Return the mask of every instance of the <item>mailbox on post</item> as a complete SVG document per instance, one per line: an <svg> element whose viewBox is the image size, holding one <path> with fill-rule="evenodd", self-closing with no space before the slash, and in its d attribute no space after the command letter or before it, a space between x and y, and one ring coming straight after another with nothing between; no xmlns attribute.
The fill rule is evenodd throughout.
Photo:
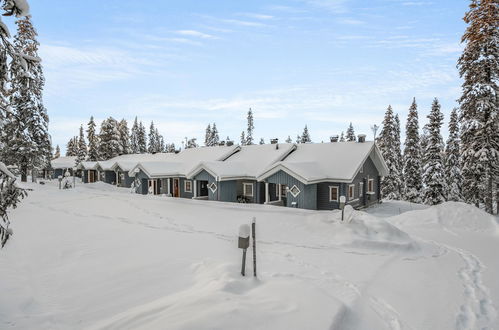
<svg viewBox="0 0 499 330"><path fill-rule="evenodd" d="M239 229L238 248L243 249L242 264L241 273L244 277L245 275L246 253L249 246L250 233L251 231L250 226L246 224L242 224Z"/></svg>
<svg viewBox="0 0 499 330"><path fill-rule="evenodd" d="M340 196L340 208L342 211L342 219L341 219L343 222L344 218L344 209L346 202L346 197L344 196Z"/></svg>

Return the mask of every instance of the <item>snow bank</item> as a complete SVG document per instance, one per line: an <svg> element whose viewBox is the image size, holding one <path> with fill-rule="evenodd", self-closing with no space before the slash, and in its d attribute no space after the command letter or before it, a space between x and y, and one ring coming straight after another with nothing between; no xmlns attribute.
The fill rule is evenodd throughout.
<svg viewBox="0 0 499 330"><path fill-rule="evenodd" d="M431 228L435 227L442 228L449 230L460 230L464 231L488 233L495 235L499 235L498 225L495 217L471 205L459 202L446 202L439 205L423 210L418 210L404 213L389 219L395 225L411 226L426 227Z"/></svg>
<svg viewBox="0 0 499 330"><path fill-rule="evenodd" d="M252 277L241 277L237 266L221 263L210 259L191 266L194 276L194 284L186 290L140 305L94 325L91 329L182 329L264 329L269 327L276 328L289 328L285 325L293 324L293 329L315 329L329 327L331 315L315 315L313 319L303 318L301 312L312 316L317 304L329 305L332 311L337 309L342 305L336 299L326 294L318 288L292 276L268 281L257 280ZM298 301L297 296L302 297Z"/></svg>

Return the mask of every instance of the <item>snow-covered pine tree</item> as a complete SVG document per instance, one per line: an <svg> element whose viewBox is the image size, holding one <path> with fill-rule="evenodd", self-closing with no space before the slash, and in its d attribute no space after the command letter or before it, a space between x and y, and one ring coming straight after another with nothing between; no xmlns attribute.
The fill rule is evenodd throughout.
<svg viewBox="0 0 499 330"><path fill-rule="evenodd" d="M87 145L85 140L83 127L81 124L79 135L77 147L78 150L77 153L76 165L78 165L87 158Z"/></svg>
<svg viewBox="0 0 499 330"><path fill-rule="evenodd" d="M118 122L112 117L110 117L102 122L99 136L100 138L100 147L99 154L102 159L107 160L111 158L115 157L121 154L122 152L120 141L120 136L118 128Z"/></svg>
<svg viewBox="0 0 499 330"><path fill-rule="evenodd" d="M348 129L347 127L346 136L346 141L356 141L356 137L352 123L350 122Z"/></svg>
<svg viewBox="0 0 499 330"><path fill-rule="evenodd" d="M265 144L264 138L261 138L259 142L260 146L261 145Z"/></svg>
<svg viewBox="0 0 499 330"><path fill-rule="evenodd" d="M196 138L192 138L188 139L186 137L186 148L195 148L199 147L199 146L196 141L197 140Z"/></svg>
<svg viewBox="0 0 499 330"><path fill-rule="evenodd" d="M440 105L437 98L435 98L432 104L432 108L429 115L427 117L429 121L428 126L428 142L424 152L426 156L426 163L423 169L424 195L424 200L425 204L432 205L440 204L446 200L446 184L443 157L443 140L440 132L443 121L443 115L440 109Z"/></svg>
<svg viewBox="0 0 499 330"><path fill-rule="evenodd" d="M48 115L43 103L42 97L44 82L43 70L38 57L39 42L36 40L37 34L28 15L16 22L18 27L13 48L6 38L2 40L3 50L0 60L0 69L3 81L6 81L10 70L10 91L5 91L6 84L2 85L4 95L10 95L10 100L3 99L2 109L0 117L3 121L2 130L4 134L2 140L3 150L2 159L8 163L15 164L19 167L21 174L21 181L26 182L29 169L34 170L46 166L51 152L51 144L48 132ZM11 56L10 68L6 66L7 54ZM2 30L2 37L8 37L5 26ZM6 107L9 102L11 107Z"/></svg>
<svg viewBox="0 0 499 330"><path fill-rule="evenodd" d="M131 130L130 139L130 143L131 153L136 154L140 153L139 142L139 129L138 120L136 116Z"/></svg>
<svg viewBox="0 0 499 330"><path fill-rule="evenodd" d="M459 100L461 115L461 125L463 196L467 202L477 204L484 203L486 212L493 213L493 182L497 180L499 168L499 90L499 63L498 59L499 49L499 5L497 0L471 0L470 8L463 19L468 25L461 41L466 44L464 50L458 61L459 74L464 80L462 87L462 95Z"/></svg>
<svg viewBox="0 0 499 330"><path fill-rule="evenodd" d="M448 129L449 131L449 136L447 140L445 152L445 177L447 181L447 200L452 201L462 201L462 186L460 145L459 132L458 112L455 107L451 112Z"/></svg>
<svg viewBox="0 0 499 330"><path fill-rule="evenodd" d="M60 157L61 156L59 144L58 146L57 144L53 158L54 159L56 159Z"/></svg>
<svg viewBox="0 0 499 330"><path fill-rule="evenodd" d="M343 130L340 135L339 142L345 142L345 138Z"/></svg>
<svg viewBox="0 0 499 330"><path fill-rule="evenodd" d="M301 136L297 134L296 141L295 140L296 144L302 143L301 142Z"/></svg>
<svg viewBox="0 0 499 330"><path fill-rule="evenodd" d="M403 162L403 170L404 186L403 193L404 199L410 202L419 203L421 202L422 181L421 147L420 143L417 104L415 98L414 98L409 110L406 127L406 137L404 145Z"/></svg>
<svg viewBox="0 0 499 330"><path fill-rule="evenodd" d="M308 143L312 142L310 136L307 125L305 125L301 138L301 143Z"/></svg>
<svg viewBox="0 0 499 330"><path fill-rule="evenodd" d="M212 128L211 145L214 146L218 146L220 141L219 136L218 130L216 126L216 123L213 123Z"/></svg>
<svg viewBox="0 0 499 330"><path fill-rule="evenodd" d="M77 156L78 149L77 144L78 146L78 138L76 137L72 137L68 142L66 146L66 156Z"/></svg>
<svg viewBox="0 0 499 330"><path fill-rule="evenodd" d="M14 175L7 169L4 163L0 162L0 248L3 248L12 233L11 229L9 228L10 224L8 216L8 208L15 208L22 198L26 197L26 192L15 183L16 179Z"/></svg>
<svg viewBox="0 0 499 330"><path fill-rule="evenodd" d="M87 126L87 131L88 148L88 152L87 159L90 161L95 161L100 160L99 153L99 138L96 134L96 125L93 116L91 116L90 120Z"/></svg>
<svg viewBox="0 0 499 330"><path fill-rule="evenodd" d="M246 144L248 145L252 145L253 143L253 139L254 123L252 109L250 108L247 115L247 125Z"/></svg>
<svg viewBox="0 0 499 330"><path fill-rule="evenodd" d="M166 152L166 147L164 137L161 135L159 135L158 144L159 148L159 152Z"/></svg>
<svg viewBox="0 0 499 330"><path fill-rule="evenodd" d="M164 141L163 137L159 132L157 128L155 128L156 142L156 152L161 152L162 150L162 145L161 147L162 141L161 143L162 139ZM164 142L163 143L164 145Z"/></svg>
<svg viewBox="0 0 499 330"><path fill-rule="evenodd" d="M398 167L398 161L399 163L396 139L396 122L391 105L389 105L385 114L383 122L383 127L377 140L378 146L389 170L388 175L383 178L381 186L381 194L383 198L392 199L400 199L400 175Z"/></svg>
<svg viewBox="0 0 499 330"><path fill-rule="evenodd" d="M211 136L212 138L211 124L208 124L208 125L205 132L205 138L204 145L207 146L211 146Z"/></svg>
<svg viewBox="0 0 499 330"><path fill-rule="evenodd" d="M139 124L138 135L138 139L139 153L147 153L147 146L146 129L140 120Z"/></svg>
<svg viewBox="0 0 499 330"><path fill-rule="evenodd" d="M120 137L120 147L121 145L122 154L128 154L132 153L129 130L127 125L128 125L126 120L122 119L118 124L118 129Z"/></svg>
<svg viewBox="0 0 499 330"><path fill-rule="evenodd" d="M149 130L148 139L149 143L147 151L152 154L158 152L157 147L158 143L157 138L157 132L154 126L154 124L152 120L150 126Z"/></svg>
<svg viewBox="0 0 499 330"><path fill-rule="evenodd" d="M175 144L173 143L169 144L167 144L167 148L166 152L171 153L175 153L176 151Z"/></svg>
<svg viewBox="0 0 499 330"><path fill-rule="evenodd" d="M241 146L247 145L246 144L247 141L246 140L245 131L242 131L241 134L240 138L240 142Z"/></svg>
<svg viewBox="0 0 499 330"><path fill-rule="evenodd" d="M284 141L287 143L292 143L292 140L290 136L288 134L288 138Z"/></svg>
<svg viewBox="0 0 499 330"><path fill-rule="evenodd" d="M401 145L401 128L400 119L398 114L396 114L395 117L395 149L397 160L397 171L399 175L398 181L399 183L399 198L402 198L403 191L403 187L404 185L402 176L403 166L402 152Z"/></svg>

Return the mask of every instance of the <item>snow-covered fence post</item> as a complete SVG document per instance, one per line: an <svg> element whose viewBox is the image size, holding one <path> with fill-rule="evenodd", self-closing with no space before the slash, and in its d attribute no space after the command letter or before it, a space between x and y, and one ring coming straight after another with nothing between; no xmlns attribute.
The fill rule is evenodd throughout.
<svg viewBox="0 0 499 330"><path fill-rule="evenodd" d="M246 276L245 275L246 255L247 249L249 246L250 226L246 224L244 224L240 226L239 231L238 248L243 249L242 264L241 272L242 276Z"/></svg>
<svg viewBox="0 0 499 330"><path fill-rule="evenodd" d="M346 202L346 197L344 196L340 196L340 206L339 204L341 211L342 209L342 217L341 219L343 222L344 218L344 210Z"/></svg>
<svg viewBox="0 0 499 330"><path fill-rule="evenodd" d="M253 265L254 277L258 276L257 275L256 262L256 224L256 219L257 218L253 217L252 224L252 230L253 256Z"/></svg>
<svg viewBox="0 0 499 330"><path fill-rule="evenodd" d="M59 185L59 189L62 189L62 177L60 174L58 177Z"/></svg>

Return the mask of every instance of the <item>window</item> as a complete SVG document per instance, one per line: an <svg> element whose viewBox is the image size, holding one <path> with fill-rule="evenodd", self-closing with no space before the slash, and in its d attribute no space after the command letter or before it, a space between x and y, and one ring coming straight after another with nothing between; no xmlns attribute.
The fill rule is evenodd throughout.
<svg viewBox="0 0 499 330"><path fill-rule="evenodd" d="M281 189L279 192L279 184L276 184L276 196L279 197L286 197L287 190L287 186L284 184L282 184L280 185Z"/></svg>
<svg viewBox="0 0 499 330"><path fill-rule="evenodd" d="M364 184L365 183L361 182L359 184L359 197L362 197L363 196Z"/></svg>
<svg viewBox="0 0 499 330"><path fill-rule="evenodd" d="M368 182L368 192L373 193L374 191L374 179L369 179Z"/></svg>
<svg viewBox="0 0 499 330"><path fill-rule="evenodd" d="M216 186L215 182L213 182L209 184L208 187L211 191L213 193L215 193L217 189L217 184Z"/></svg>
<svg viewBox="0 0 499 330"><path fill-rule="evenodd" d="M243 195L248 197L252 197L253 195L253 184L251 183L243 183Z"/></svg>
<svg viewBox="0 0 499 330"><path fill-rule="evenodd" d="M330 195L330 201L338 202L339 200L339 187L337 186L331 186L329 187Z"/></svg>
<svg viewBox="0 0 499 330"><path fill-rule="evenodd" d="M295 197L296 198L300 193L301 192L299 188L295 185L288 191L294 196L292 197Z"/></svg>
<svg viewBox="0 0 499 330"><path fill-rule="evenodd" d="M184 181L184 191L187 192L191 193L192 191L192 181L188 180Z"/></svg>
<svg viewBox="0 0 499 330"><path fill-rule="evenodd" d="M355 185L349 185L348 194L348 196L349 200L354 198L354 191Z"/></svg>

